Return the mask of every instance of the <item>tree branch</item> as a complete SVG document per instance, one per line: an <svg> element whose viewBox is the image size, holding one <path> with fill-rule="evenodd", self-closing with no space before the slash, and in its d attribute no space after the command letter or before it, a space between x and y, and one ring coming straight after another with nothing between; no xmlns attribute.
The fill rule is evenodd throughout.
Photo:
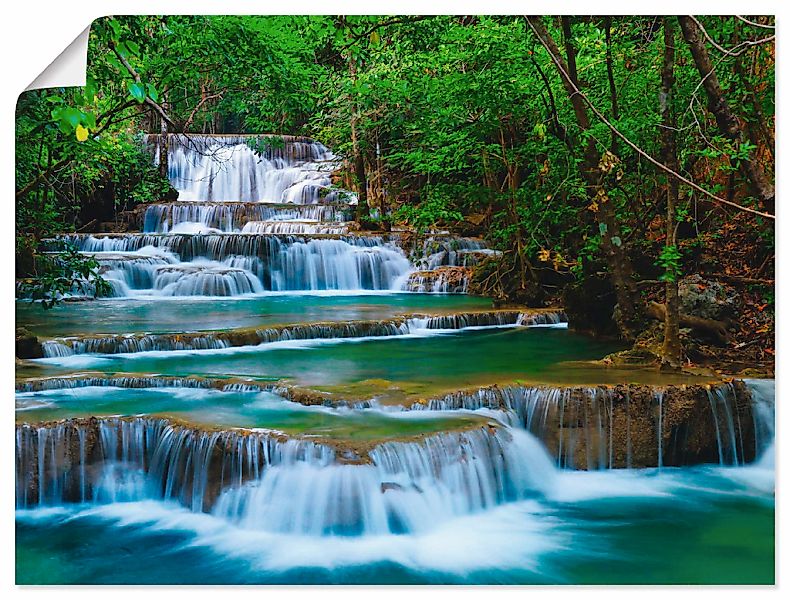
<svg viewBox="0 0 790 600"><path fill-rule="evenodd" d="M137 83L141 83L141 77L132 66L118 51L113 41L109 41L108 45L118 59L125 68L132 76ZM161 106L146 94L144 102L150 106L166 121L175 128L177 128L175 123Z"/></svg>

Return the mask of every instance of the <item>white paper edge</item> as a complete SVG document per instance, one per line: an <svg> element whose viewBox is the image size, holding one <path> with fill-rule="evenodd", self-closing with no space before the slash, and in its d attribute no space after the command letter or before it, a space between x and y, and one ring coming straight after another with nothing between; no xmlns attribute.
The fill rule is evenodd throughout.
<svg viewBox="0 0 790 600"><path fill-rule="evenodd" d="M24 91L47 88L84 86L86 81L87 55L88 41L90 29L89 25L26 87Z"/></svg>

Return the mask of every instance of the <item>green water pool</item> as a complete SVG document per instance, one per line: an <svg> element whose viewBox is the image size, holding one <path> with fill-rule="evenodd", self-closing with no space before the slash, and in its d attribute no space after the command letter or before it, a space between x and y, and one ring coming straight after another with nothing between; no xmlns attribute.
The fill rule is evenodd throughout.
<svg viewBox="0 0 790 600"><path fill-rule="evenodd" d="M270 294L254 297L220 298L178 297L167 299L124 299L102 300L61 304L50 310L43 310L40 305L24 301L16 301L16 325L26 327L41 337L139 332L163 333L189 331L220 330L269 325L326 321L371 320L385 320L404 313L417 312L456 312L492 309L491 299L476 296L408 293L355 293L344 294L310 293Z"/></svg>

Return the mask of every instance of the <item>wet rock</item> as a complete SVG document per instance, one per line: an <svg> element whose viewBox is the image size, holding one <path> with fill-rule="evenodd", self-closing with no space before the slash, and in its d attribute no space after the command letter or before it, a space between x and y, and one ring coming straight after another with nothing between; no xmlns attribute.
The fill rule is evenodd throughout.
<svg viewBox="0 0 790 600"><path fill-rule="evenodd" d="M735 315L737 307L738 295L732 287L722 283L703 279L700 275L695 274L682 280L679 284L679 290L680 312L702 318L723 321L727 321Z"/></svg>
<svg viewBox="0 0 790 600"><path fill-rule="evenodd" d="M15 345L17 358L27 359L40 358L44 357L44 353L42 345L33 333L23 327L18 327L16 331Z"/></svg>

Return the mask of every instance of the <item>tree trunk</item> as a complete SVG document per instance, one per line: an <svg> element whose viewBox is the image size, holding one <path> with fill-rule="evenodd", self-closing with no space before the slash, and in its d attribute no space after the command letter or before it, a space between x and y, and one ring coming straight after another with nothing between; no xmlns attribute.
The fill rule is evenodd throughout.
<svg viewBox="0 0 790 600"><path fill-rule="evenodd" d="M600 164L601 158L592 136L588 136L584 148L583 161L581 165L581 174L586 184L588 199L591 206L597 203L597 211L594 211L601 236L601 245L615 291L619 312L616 321L622 337L627 340L633 340L639 332L642 309L633 277L633 266L626 252L615 211L614 202L609 199L603 184L604 173ZM576 91L579 86L576 77L575 51L571 42L571 27L570 18L563 16L563 29L568 51L567 62L563 58L554 40L546 29L541 17L527 16L527 20L557 62L552 61L559 72L570 101L580 129L585 132L591 126L584 101Z"/></svg>
<svg viewBox="0 0 790 600"><path fill-rule="evenodd" d="M689 47L702 80L702 84L706 92L708 100L708 108L715 118L719 129L723 136L735 142L744 142L740 125L737 119L730 109L719 82L699 28L689 16L679 16L678 18L686 41ZM759 164L752 157L750 152L748 158L740 161L741 168L749 183L753 194L759 199L764 210L773 213L775 196L774 186Z"/></svg>
<svg viewBox="0 0 790 600"><path fill-rule="evenodd" d="M676 126L673 105L675 46L675 35L674 18L664 17L664 51L659 100L662 123L660 130L661 152L664 163L673 170L679 171L676 146ZM679 336L679 309L678 286L676 275L668 268L666 274L666 306L664 324L664 339L661 352L662 369L679 370L682 364L682 349ZM667 177L666 247L676 247L676 207L678 196L678 180L673 177Z"/></svg>
<svg viewBox="0 0 790 600"><path fill-rule="evenodd" d="M360 146L358 130L359 106L355 99L352 104L353 111L350 122L353 158L352 156L355 184L358 201L356 211L356 221L361 222L368 219L370 215L367 194L367 180L364 159ZM352 82L356 81L356 63L354 58L350 56L348 58L349 74Z"/></svg>
<svg viewBox="0 0 790 600"><path fill-rule="evenodd" d="M168 178L169 164L169 147L168 124L166 120L160 117L160 132L158 148L159 150L159 172L162 177ZM163 94L162 101L162 108L167 111L167 105Z"/></svg>

